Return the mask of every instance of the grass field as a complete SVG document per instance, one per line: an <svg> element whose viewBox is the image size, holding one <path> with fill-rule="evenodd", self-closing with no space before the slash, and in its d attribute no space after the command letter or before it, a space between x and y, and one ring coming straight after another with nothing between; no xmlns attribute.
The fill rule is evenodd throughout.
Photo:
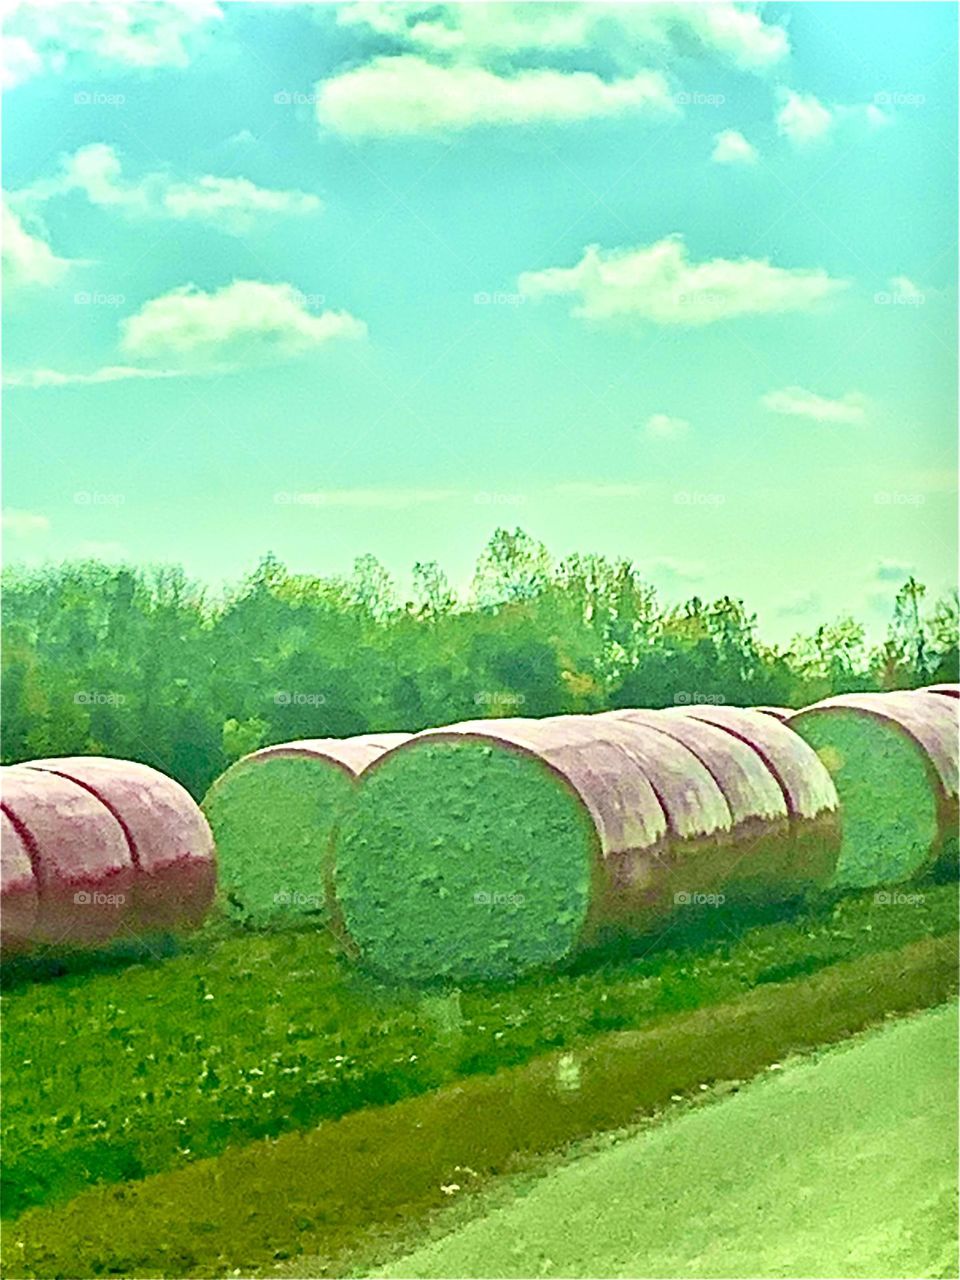
<svg viewBox="0 0 960 1280"><path fill-rule="evenodd" d="M933 937L827 966L812 974L763 983L727 1002L649 1019L644 1030L603 1033L584 1038L577 1048L539 1055L532 1062L457 1082L386 1107L366 1107L312 1129L229 1149L221 1155L137 1181L93 1188L64 1205L30 1209L3 1231L4 1270L9 1277L228 1275L270 1273L296 1259L298 1276L307 1257L317 1275L342 1276L369 1268L415 1244L434 1216L450 1203L451 1187L462 1197L603 1131L623 1127L723 1081L742 1081L789 1054L844 1039L889 1016L941 1004L956 990L956 934Z"/></svg>
<svg viewBox="0 0 960 1280"><path fill-rule="evenodd" d="M561 1167L503 1206L377 1273L399 1277L670 1276L940 1277L957 1275L957 1007L954 1003L892 1024L857 1041L764 1076L731 1097L663 1123L610 1149Z"/></svg>
<svg viewBox="0 0 960 1280"><path fill-rule="evenodd" d="M34 1205L65 1200L96 1183L117 1183L184 1166L236 1144L305 1128L365 1107L380 1106L472 1075L490 1073L612 1030L639 1028L676 1011L716 1005L755 988L955 928L957 886L927 886L917 901L901 906L877 902L873 894L842 900L823 910L737 930L735 917L720 914L668 933L647 952L584 965L546 979L539 975L514 987L427 993L384 987L339 962L327 932L314 930L198 935L182 953L98 972L82 970L45 982L12 982L3 998L5 1161L4 1212L9 1218Z"/></svg>

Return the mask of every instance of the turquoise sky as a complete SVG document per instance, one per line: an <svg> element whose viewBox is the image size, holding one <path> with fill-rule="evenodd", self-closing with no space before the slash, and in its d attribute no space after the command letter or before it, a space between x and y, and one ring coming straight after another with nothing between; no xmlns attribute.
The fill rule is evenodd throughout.
<svg viewBox="0 0 960 1280"><path fill-rule="evenodd" d="M438 558L459 587L495 526L522 526L559 554L589 550L634 557L667 600L738 593L759 613L762 634L778 640L850 611L881 633L898 584L912 570L937 594L955 582L955 169L957 10L953 4L585 5L220 4L14 5L7 18L4 150L6 560L35 563L85 555L178 563L215 586L244 573L269 549L296 571L343 573L360 553L374 552L403 583L414 560Z"/></svg>

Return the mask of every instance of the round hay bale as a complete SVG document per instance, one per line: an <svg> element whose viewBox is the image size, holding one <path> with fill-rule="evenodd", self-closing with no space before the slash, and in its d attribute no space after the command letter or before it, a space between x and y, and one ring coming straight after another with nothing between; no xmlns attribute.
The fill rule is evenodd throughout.
<svg viewBox="0 0 960 1280"><path fill-rule="evenodd" d="M780 786L791 821L790 855L782 867L784 895L815 885L828 885L835 873L840 845L840 814L837 793L829 773L813 751L790 728L773 717L751 709L711 704L696 704L662 711L665 717L689 717L718 727L753 749L764 762Z"/></svg>
<svg viewBox="0 0 960 1280"><path fill-rule="evenodd" d="M27 844L6 812L0 812L0 949L5 955L27 949L32 939L36 921L38 901L37 885Z"/></svg>
<svg viewBox="0 0 960 1280"><path fill-rule="evenodd" d="M834 779L843 811L843 837L835 882L858 887L901 882L936 865L955 864L957 809L957 703L932 692L846 694L825 700L795 714L789 726L815 749Z"/></svg>
<svg viewBox="0 0 960 1280"><path fill-rule="evenodd" d="M217 845L221 889L228 908L237 916L257 924L268 924L292 915L315 915L323 910L332 835L359 773L386 751L408 738L400 732L339 739L310 739L268 746L241 759L216 780L201 804Z"/></svg>
<svg viewBox="0 0 960 1280"><path fill-rule="evenodd" d="M733 735L710 723L692 718L639 709L627 709L602 714L602 718L616 719L643 726L679 742L695 754L714 779L725 799L731 815L732 825L727 864L720 879L725 891L741 892L748 897L777 898L783 896L784 881L792 854L792 846L789 814L781 787L764 760L755 750Z"/></svg>
<svg viewBox="0 0 960 1280"><path fill-rule="evenodd" d="M146 931L188 929L201 924L213 900L216 887L216 861L212 834L198 805L184 788L172 778L142 763L96 756L81 756L30 761L29 768L52 772L73 781L92 793L114 816L125 833L135 871L133 885L135 926Z"/></svg>
<svg viewBox="0 0 960 1280"><path fill-rule="evenodd" d="M111 812L87 789L55 773L19 766L3 769L2 806L29 852L38 885L38 909L33 935L34 942L72 946L90 946L103 943L129 927L132 919L134 869L125 833Z"/></svg>
<svg viewBox="0 0 960 1280"><path fill-rule="evenodd" d="M356 953L377 970L410 981L502 979L561 960L611 930L649 928L673 913L677 893L716 881L732 824L727 805L712 776L688 748L647 728L583 715L540 720L482 720L426 731L387 753L366 771L338 835L333 875L334 915Z"/></svg>
<svg viewBox="0 0 960 1280"><path fill-rule="evenodd" d="M927 686L917 692L925 692L934 693L953 698L960 699L960 684L952 683L940 683Z"/></svg>

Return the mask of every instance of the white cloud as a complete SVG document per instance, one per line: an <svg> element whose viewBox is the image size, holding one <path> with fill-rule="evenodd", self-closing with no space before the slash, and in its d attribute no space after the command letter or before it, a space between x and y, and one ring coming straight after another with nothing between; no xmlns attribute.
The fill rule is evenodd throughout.
<svg viewBox="0 0 960 1280"><path fill-rule="evenodd" d="M899 275L890 278L888 282L894 298L900 302L918 303L922 304L926 299L927 293L918 286L909 278L903 275Z"/></svg>
<svg viewBox="0 0 960 1280"><path fill-rule="evenodd" d="M50 520L42 514L12 509L4 511L2 517L2 528L13 536L18 537L27 537L48 532L50 528Z"/></svg>
<svg viewBox="0 0 960 1280"><path fill-rule="evenodd" d="M743 164L752 165L758 160L758 151L738 130L726 129L715 135L715 144L711 158L714 162L727 165L734 164Z"/></svg>
<svg viewBox="0 0 960 1280"><path fill-rule="evenodd" d="M364 323L346 312L325 311L315 315L306 308L303 297L290 283L272 284L251 280L237 280L208 294L191 283L147 302L137 313L122 322L121 348L130 355L148 358L168 356L205 360L242 348L258 347L273 354L296 354L336 338L363 338L367 332Z"/></svg>
<svg viewBox="0 0 960 1280"><path fill-rule="evenodd" d="M118 366L105 366L88 373L78 372L63 372L47 368L40 368L4 375L3 385L15 388L35 389L73 385L96 385L132 379L146 379L151 380L183 376L182 371L167 369L153 369L122 365Z"/></svg>
<svg viewBox="0 0 960 1280"><path fill-rule="evenodd" d="M55 74L97 73L123 67L146 69L165 66L182 68L188 64L193 43L209 26L223 17L223 9L211 0L123 0L72 0L68 3L38 3L34 0L8 0L4 20L4 80L9 88L42 71Z"/></svg>
<svg viewBox="0 0 960 1280"><path fill-rule="evenodd" d="M864 422L867 404L866 398L859 392L850 392L838 398L832 399L798 386L789 386L766 394L761 399L761 405L772 412L790 416L805 417L817 422L848 424Z"/></svg>
<svg viewBox="0 0 960 1280"><path fill-rule="evenodd" d="M789 269L773 266L767 259L713 259L698 263L691 263L683 237L675 234L649 246L603 251L596 245L587 246L579 263L569 268L553 267L520 275L518 288L528 296L571 295L580 299L572 314L590 320L630 315L660 325L699 326L744 315L773 314L807 310L846 287L846 281L832 278L822 269Z"/></svg>
<svg viewBox="0 0 960 1280"><path fill-rule="evenodd" d="M776 117L778 132L796 146L802 148L823 140L834 131L839 124L846 122L858 122L872 129L883 127L891 122L892 117L873 103L850 106L840 104L826 105L812 94L802 94L787 88L781 88L778 95L781 105Z"/></svg>
<svg viewBox="0 0 960 1280"><path fill-rule="evenodd" d="M198 220L234 234L244 234L258 215L302 215L318 211L323 205L317 196L300 191L262 188L245 178L202 176L192 181L176 181L163 173L149 173L136 181L124 179L120 157L114 148L104 143L92 143L63 158L59 176L49 180L40 180L16 195L25 202L43 200L80 190L96 206L117 208L132 216Z"/></svg>
<svg viewBox="0 0 960 1280"><path fill-rule="evenodd" d="M647 435L653 438L664 439L672 439L686 434L689 430L690 425L687 420L662 413L655 413L647 419L644 428Z"/></svg>
<svg viewBox="0 0 960 1280"><path fill-rule="evenodd" d="M11 287L34 285L49 286L58 282L70 266L70 262L57 256L43 237L28 230L21 219L4 201L2 207L2 259L4 282Z"/></svg>
<svg viewBox="0 0 960 1280"><path fill-rule="evenodd" d="M336 20L342 24L365 26L378 34L402 41L405 45L435 53L481 56L548 50L561 51L590 47L600 48L624 59L646 50L710 53L748 70L761 70L780 60L790 49L785 29L765 22L755 9L719 0L706 4L611 4L595 2L554 4L516 3L399 4L361 2L339 6Z"/></svg>
<svg viewBox="0 0 960 1280"><path fill-rule="evenodd" d="M644 575L658 582L667 588L684 584L698 582L703 579L703 566L699 563L680 560L667 556L639 562L638 567Z"/></svg>
<svg viewBox="0 0 960 1280"><path fill-rule="evenodd" d="M887 559L882 559L875 565L874 576L880 582L895 582L901 585L914 571L913 567L905 562Z"/></svg>
<svg viewBox="0 0 960 1280"><path fill-rule="evenodd" d="M643 71L628 79L605 81L593 73L527 69L506 77L476 66L438 66L414 55L376 58L363 66L327 80L317 86L317 117L321 124L341 134L353 136L449 133L477 126L568 122L646 109L671 112L676 110L666 79L658 72Z"/></svg>

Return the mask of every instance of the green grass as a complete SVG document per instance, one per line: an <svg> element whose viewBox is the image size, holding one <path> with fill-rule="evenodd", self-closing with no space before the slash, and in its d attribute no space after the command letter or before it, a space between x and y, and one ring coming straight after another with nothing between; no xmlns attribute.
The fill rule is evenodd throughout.
<svg viewBox="0 0 960 1280"><path fill-rule="evenodd" d="M451 1081L525 1062L553 1048L572 1047L609 1030L640 1028L662 1015L732 1000L748 989L953 929L956 919L956 885L927 886L919 903L877 904L871 894L747 930L736 916L715 908L643 944L648 953L585 959L563 974L533 977L517 986L426 994L379 985L337 958L329 934L314 930L198 934L181 952L112 969L110 957L45 982L9 980L2 1004L6 1215L17 1215L32 1205L66 1200L92 1184L119 1182L186 1165L234 1144L268 1137L425 1092Z"/></svg>
<svg viewBox="0 0 960 1280"><path fill-rule="evenodd" d="M838 964L786 986L765 983L725 1004L662 1017L641 1031L613 1032L582 1041L578 1048L540 1056L533 1062L457 1083L384 1108L368 1108L305 1132L253 1144L137 1183L90 1189L65 1206L31 1210L3 1232L4 1271L11 1277L250 1275L290 1260L296 1274L348 1275L397 1253L396 1244L449 1204L448 1188L479 1189L600 1130L620 1127L666 1107L675 1095L697 1092L712 1082L746 1079L783 1056L847 1037L888 1016L943 1003L956 987L956 934ZM312 1257L310 1272L292 1260Z"/></svg>
<svg viewBox="0 0 960 1280"><path fill-rule="evenodd" d="M377 1274L402 1277L643 1276L867 1277L956 1275L957 1260L957 1007L953 1004L890 1024L871 1035L769 1073L712 1106L682 1114L613 1147L557 1168L515 1199L390 1265Z"/></svg>

